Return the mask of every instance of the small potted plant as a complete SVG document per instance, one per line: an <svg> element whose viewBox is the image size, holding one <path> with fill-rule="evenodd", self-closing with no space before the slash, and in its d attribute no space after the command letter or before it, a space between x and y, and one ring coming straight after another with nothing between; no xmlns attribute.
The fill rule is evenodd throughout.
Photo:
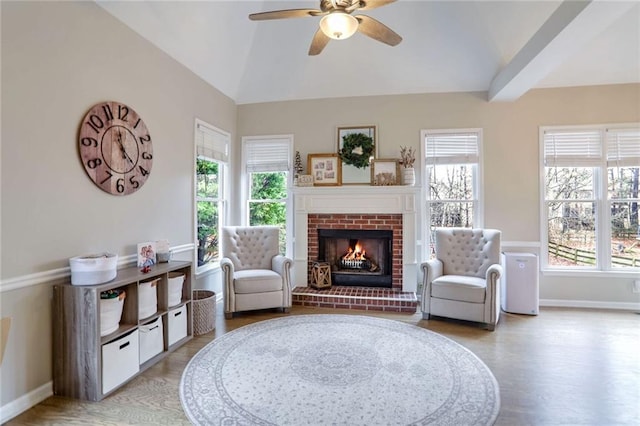
<svg viewBox="0 0 640 426"><path fill-rule="evenodd" d="M413 147L402 147L401 145L401 150L400 154L401 158L400 163L403 167L402 173L403 179L403 184L412 186L415 185L415 171L414 167L415 157L415 151Z"/></svg>

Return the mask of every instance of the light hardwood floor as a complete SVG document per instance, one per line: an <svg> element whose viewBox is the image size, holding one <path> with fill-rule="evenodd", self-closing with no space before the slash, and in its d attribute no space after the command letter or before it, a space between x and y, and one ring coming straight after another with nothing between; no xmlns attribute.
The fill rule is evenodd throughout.
<svg viewBox="0 0 640 426"><path fill-rule="evenodd" d="M543 308L537 317L503 313L494 333L471 325L449 320L421 320L420 314L412 315L298 307L294 306L290 315L334 313L374 316L401 321L440 333L463 345L484 361L494 374L500 386L501 408L496 425L640 425L640 316L636 312ZM178 389L181 373L189 360L198 350L218 336L247 324L284 315L273 310L241 314L226 321L218 304L216 330L196 338L98 404L57 397L51 397L10 421L7 425L95 425L137 424L154 425L166 424L171 425L188 424L179 402Z"/></svg>

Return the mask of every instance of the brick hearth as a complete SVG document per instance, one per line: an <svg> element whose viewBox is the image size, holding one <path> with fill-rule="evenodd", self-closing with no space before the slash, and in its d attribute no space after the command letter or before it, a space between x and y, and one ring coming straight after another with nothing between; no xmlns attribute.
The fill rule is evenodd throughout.
<svg viewBox="0 0 640 426"><path fill-rule="evenodd" d="M318 290L308 287L295 287L292 292L292 303L299 306L365 310L406 313L413 314L417 309L417 300L415 292L404 292L392 289L345 286L334 286L328 289Z"/></svg>

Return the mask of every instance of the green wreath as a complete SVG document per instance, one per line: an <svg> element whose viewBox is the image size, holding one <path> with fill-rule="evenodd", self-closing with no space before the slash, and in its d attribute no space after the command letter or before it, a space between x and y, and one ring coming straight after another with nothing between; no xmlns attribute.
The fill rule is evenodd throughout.
<svg viewBox="0 0 640 426"><path fill-rule="evenodd" d="M357 168L365 168L369 166L370 162L370 157L373 156L374 148L373 138L363 133L353 133L343 136L343 146L339 152L339 156L345 164L351 165Z"/></svg>

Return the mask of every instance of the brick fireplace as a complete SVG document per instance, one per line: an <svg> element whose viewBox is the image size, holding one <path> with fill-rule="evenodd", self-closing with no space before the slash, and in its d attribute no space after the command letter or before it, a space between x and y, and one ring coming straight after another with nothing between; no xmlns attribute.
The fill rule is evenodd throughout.
<svg viewBox="0 0 640 426"><path fill-rule="evenodd" d="M312 213L307 215L308 227L307 231L308 261L307 273L310 277L313 263L319 260L331 262L335 259L327 259L320 249L322 244L319 238L323 232L329 234L328 230L339 231L345 231L345 238L352 236L361 238L367 236L365 231L390 231L390 250L384 255L390 258L380 259L380 256L374 256L375 261L389 263L390 269L384 273L372 275L373 282L372 287L388 287L402 291L402 223L403 219L401 214L322 214ZM346 282L354 281L356 285L367 285L367 274L360 274L355 273L345 276L353 279ZM346 285L335 278L339 275L333 273L333 284ZM390 274L387 286L385 277Z"/></svg>
<svg viewBox="0 0 640 426"><path fill-rule="evenodd" d="M417 288L418 266L416 258L417 245L419 242L417 224L417 204L419 197L419 188L404 186L361 186L317 187L294 187L294 269L293 276L296 287L307 287L311 276L309 267L318 258L318 229L322 227L337 228L353 227L357 229L391 229L393 234L392 291L414 293Z"/></svg>

